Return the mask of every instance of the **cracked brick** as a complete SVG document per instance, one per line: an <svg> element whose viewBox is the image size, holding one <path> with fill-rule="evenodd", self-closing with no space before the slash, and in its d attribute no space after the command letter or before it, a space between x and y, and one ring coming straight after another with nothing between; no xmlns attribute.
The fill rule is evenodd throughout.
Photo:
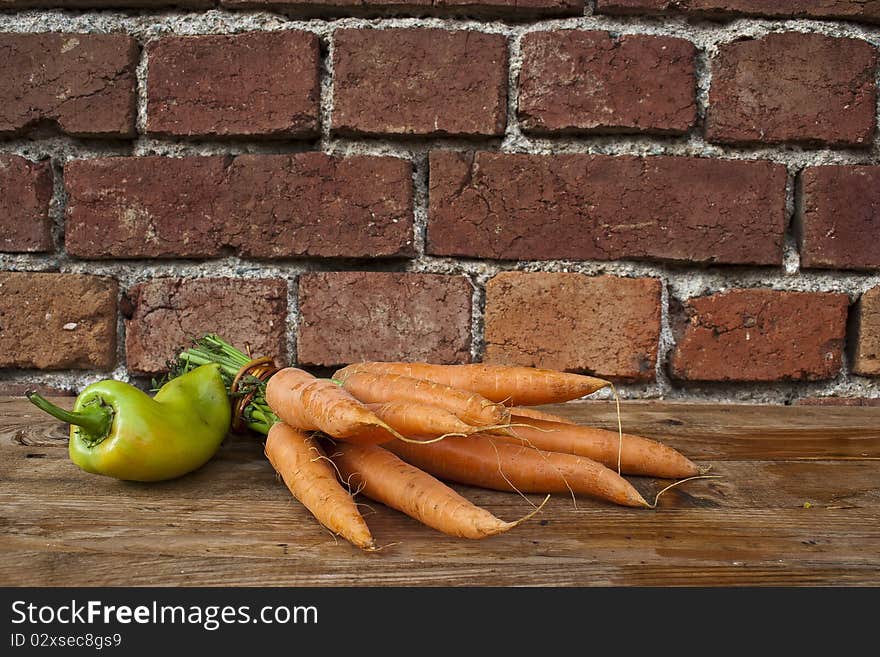
<svg viewBox="0 0 880 657"><path fill-rule="evenodd" d="M671 356L670 367L673 378L688 381L742 381L767 382L787 380L817 381L835 378L841 367L849 301L847 294L779 291L764 289L739 289L686 300L684 317L673 327L677 335L676 346Z"/></svg>
<svg viewBox="0 0 880 657"><path fill-rule="evenodd" d="M116 338L118 286L115 280L99 276L80 274L13 272L0 272L0 367L33 368L46 370L75 369L111 370L116 362Z"/></svg>
<svg viewBox="0 0 880 657"><path fill-rule="evenodd" d="M830 165L807 167L800 175L797 229L800 242L801 264L803 268L826 268L872 270L880 269L880 170L880 166Z"/></svg>
<svg viewBox="0 0 880 657"><path fill-rule="evenodd" d="M490 136L503 134L506 121L507 71L507 44L504 36L464 30L454 31L439 29L342 29L334 32L332 130L337 133L355 135Z"/></svg>
<svg viewBox="0 0 880 657"><path fill-rule="evenodd" d="M315 152L293 155L244 155L236 157L229 169L228 187L220 203L222 213L228 217L224 230L232 246L241 254L259 257L305 256L338 257L414 257L412 164L402 158L366 156L335 157Z"/></svg>
<svg viewBox="0 0 880 657"><path fill-rule="evenodd" d="M220 0L222 6L231 8L272 9L299 16L339 16L434 15L469 16L495 18L520 18L546 16L580 16L584 10L584 0L378 0L367 2L360 0Z"/></svg>
<svg viewBox="0 0 880 657"><path fill-rule="evenodd" d="M67 9L121 9L125 8L138 9L146 9L172 7L189 8L210 8L217 4L216 0L0 0L0 9L62 8Z"/></svg>
<svg viewBox="0 0 880 657"><path fill-rule="evenodd" d="M160 39L148 45L147 131L154 134L184 136L284 136L304 138L317 136L319 129L319 75L320 59L318 38L315 34L293 30L225 35L175 36Z"/></svg>
<svg viewBox="0 0 880 657"><path fill-rule="evenodd" d="M810 145L870 147L876 126L876 82L877 53L873 45L859 39L830 37L819 34L787 32L769 34L759 39L745 39L722 45L712 63L712 77L706 121L707 140L724 143L800 143Z"/></svg>
<svg viewBox="0 0 880 657"><path fill-rule="evenodd" d="M692 43L683 39L648 35L626 35L615 38L611 33L598 31L558 30L527 33L522 42L523 60L519 81L518 112L523 131L537 133L641 132L680 134L686 132L696 121L694 57L696 50Z"/></svg>
<svg viewBox="0 0 880 657"><path fill-rule="evenodd" d="M430 154L429 211L426 246L429 254L515 260L550 260L554 259L605 260L628 259L737 264L780 265L785 225L785 190L787 174L784 166L764 161L741 161L678 157L646 157L573 154L545 155L436 151Z"/></svg>
<svg viewBox="0 0 880 657"><path fill-rule="evenodd" d="M161 278L136 285L128 291L129 315L125 320L127 365L130 371L151 374L164 371L168 360L207 332L215 333L242 350L249 348L254 356L272 356L280 367L286 364L287 308L287 282L282 280L264 279L202 278L196 279Z"/></svg>
<svg viewBox="0 0 880 657"><path fill-rule="evenodd" d="M121 34L88 34L54 33L24 34L0 33L0 58L4 63L0 70L0 134L20 134L36 126L53 123L59 130L72 136L115 137L131 137L135 135L135 69L139 54L138 44L132 37Z"/></svg>
<svg viewBox="0 0 880 657"><path fill-rule="evenodd" d="M170 158L151 156L140 158L117 157L70 161L64 167L64 182L68 197L66 212L65 247L71 255L84 258L141 257L207 257L221 255L223 244L221 217L217 205L226 171L227 159L221 156L190 158Z"/></svg>
<svg viewBox="0 0 880 657"><path fill-rule="evenodd" d="M466 277L434 274L383 272L321 272L301 275L299 282L299 308L301 316L297 342L298 361L304 365L335 366L365 360L401 360L458 363L470 361L472 286Z"/></svg>
<svg viewBox="0 0 880 657"><path fill-rule="evenodd" d="M53 250L52 225L49 209L53 193L53 174L49 161L34 162L20 156L8 154L0 156L0 252L44 252Z"/></svg>
<svg viewBox="0 0 880 657"><path fill-rule="evenodd" d="M869 290L862 295L855 309L853 320L852 351L851 357L853 374L876 377L880 376L880 285Z"/></svg>
<svg viewBox="0 0 880 657"><path fill-rule="evenodd" d="M504 272L492 278L486 287L485 332L485 361L489 362L581 372L625 381L654 381L657 361L661 316L661 283L658 279L605 276L588 276L576 273Z"/></svg>
<svg viewBox="0 0 880 657"><path fill-rule="evenodd" d="M83 258L184 257L218 257L230 250L238 254L256 257L406 257L413 256L412 164L400 158L365 156L338 157L316 152L292 154L169 158L160 156L104 158L68 162L63 173L69 198L66 210L66 248L72 254Z"/></svg>
<svg viewBox="0 0 880 657"><path fill-rule="evenodd" d="M642 14L687 13L700 17L717 18L721 19L749 16L784 18L840 19L875 23L880 22L880 0L787 0L783 2L776 0L597 0L596 12L602 14Z"/></svg>

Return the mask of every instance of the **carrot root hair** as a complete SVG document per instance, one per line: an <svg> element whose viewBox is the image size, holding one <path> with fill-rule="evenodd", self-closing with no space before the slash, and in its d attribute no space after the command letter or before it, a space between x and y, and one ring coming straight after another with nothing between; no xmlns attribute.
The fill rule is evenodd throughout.
<svg viewBox="0 0 880 657"><path fill-rule="evenodd" d="M552 433L558 431L557 429L550 429L538 427L528 423L516 422L512 422L503 424L478 427L471 434L488 433L492 433L498 435L514 438L520 440L526 440L515 433L517 432L509 430L512 428L521 427L527 428L544 433Z"/></svg>
<svg viewBox="0 0 880 657"><path fill-rule="evenodd" d="M617 466L617 472L619 476L621 474L623 437L621 416L620 401L618 393L615 386L610 382L608 382L615 400L619 439L618 443Z"/></svg>
<svg viewBox="0 0 880 657"><path fill-rule="evenodd" d="M554 429L545 429L537 427L524 423L505 423L507 424L492 425L475 427L475 430L467 433L463 432L448 432L432 438L419 439L404 437L402 441L414 444L431 444L452 436L463 437L467 437L476 434L488 432L493 432L510 437L526 440L518 437L513 433L504 431L512 427L527 427L538 431L547 432L557 431Z"/></svg>
<svg viewBox="0 0 880 657"><path fill-rule="evenodd" d="M541 456L544 461L560 476L571 496L574 507L577 509L577 504L576 495L565 476L556 466L549 462L547 455L536 447L527 439L522 439L530 449L532 449ZM498 464L498 471L502 477L512 489L527 501L534 506L524 493L517 488L510 480L504 472L501 463L501 458L498 452L498 448L494 441L490 440L490 443L495 451ZM539 506L535 508L535 512L546 503L547 499Z"/></svg>
<svg viewBox="0 0 880 657"><path fill-rule="evenodd" d="M704 479L716 479L721 478L721 475L709 475L701 474L679 480L668 485L659 491L656 495L653 503L649 504L649 508L653 509L657 508L660 497L668 491L684 483L695 480Z"/></svg>
<svg viewBox="0 0 880 657"><path fill-rule="evenodd" d="M461 432L449 432L432 438L418 439L402 437L401 440L408 443L417 444L430 444L438 442L448 437L454 436L467 437L468 434Z"/></svg>
<svg viewBox="0 0 880 657"><path fill-rule="evenodd" d="M411 440L402 435L386 423L376 417L377 421L377 425L384 429L390 433L396 438L403 441L407 442L411 442Z"/></svg>
<svg viewBox="0 0 880 657"><path fill-rule="evenodd" d="M547 494L542 502L537 506L532 509L529 513L522 517L516 520L510 522L510 529L514 528L527 521L533 517L540 512L549 500L551 496L550 494Z"/></svg>

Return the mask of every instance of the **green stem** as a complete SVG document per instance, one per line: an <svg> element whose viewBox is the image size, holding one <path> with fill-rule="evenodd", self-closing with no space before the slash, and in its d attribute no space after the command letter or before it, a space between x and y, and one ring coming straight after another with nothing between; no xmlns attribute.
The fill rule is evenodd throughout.
<svg viewBox="0 0 880 657"><path fill-rule="evenodd" d="M233 363L212 355L204 355L195 350L187 350L180 355L181 359L196 365L202 365L212 363L217 363L226 374L233 378L241 368Z"/></svg>
<svg viewBox="0 0 880 657"><path fill-rule="evenodd" d="M25 393L29 401L45 412L62 421L83 428L86 433L98 439L105 437L110 431L113 418L113 410L106 406L96 406L84 411L73 412L61 408L53 404L38 393L31 391Z"/></svg>
<svg viewBox="0 0 880 657"><path fill-rule="evenodd" d="M246 422L249 428L257 432L264 434L268 434L269 429L279 420L275 414L266 406L258 402L254 402L251 414L252 420Z"/></svg>
<svg viewBox="0 0 880 657"><path fill-rule="evenodd" d="M247 425L251 430L266 436L271 428L270 424L262 422L246 422Z"/></svg>
<svg viewBox="0 0 880 657"><path fill-rule="evenodd" d="M179 355L178 360L193 365L201 365L209 363L215 363L219 365L226 379L227 387L244 366L249 362L251 358L215 334L207 334L198 340L194 347L182 351ZM267 434L273 425L279 421L265 401L264 396L264 386L260 386L245 410L244 417L244 422L251 430L263 434Z"/></svg>

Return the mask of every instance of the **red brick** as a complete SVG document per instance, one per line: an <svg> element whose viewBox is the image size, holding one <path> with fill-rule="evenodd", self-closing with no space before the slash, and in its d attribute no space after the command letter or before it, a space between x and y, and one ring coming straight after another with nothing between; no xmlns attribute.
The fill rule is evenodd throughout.
<svg viewBox="0 0 880 657"><path fill-rule="evenodd" d="M710 263L777 265L781 263L785 216L786 168L764 161L715 160L680 157L643 157L571 154L547 156L539 155L434 151L430 157L430 200L427 240L430 254L501 259L547 260L552 259L642 259Z"/></svg>
<svg viewBox="0 0 880 657"><path fill-rule="evenodd" d="M581 15L584 10L584 0L371 0L367 2L360 0L221 0L221 5L232 8L272 9L299 16L334 16L443 15L486 17L508 17L521 18L538 16Z"/></svg>
<svg viewBox="0 0 880 657"><path fill-rule="evenodd" d="M865 376L880 376L880 285L869 290L862 295L855 309L853 324L854 328L852 344L852 370L855 374Z"/></svg>
<svg viewBox="0 0 880 657"><path fill-rule="evenodd" d="M162 38L148 46L147 129L150 133L185 136L270 136L313 137L319 132L320 60L318 37L313 33L289 30L232 35L178 36Z"/></svg>
<svg viewBox="0 0 880 657"><path fill-rule="evenodd" d="M509 16L522 17L552 15L583 15L585 0L430 0L435 14L471 15L478 16L501 17Z"/></svg>
<svg viewBox="0 0 880 657"><path fill-rule="evenodd" d="M472 287L467 277L414 273L335 272L303 274L299 282L299 307L301 318L298 336L298 359L300 363L319 366L335 366L363 360L404 360L443 363L457 363L470 361Z"/></svg>
<svg viewBox="0 0 880 657"><path fill-rule="evenodd" d="M69 162L65 168L65 184L68 192L66 246L71 255L88 258L175 257L218 257L230 249L239 254L258 257L395 257L412 255L413 225L411 163L398 158L362 156L337 157L315 152L294 154L169 158L164 157L108 158Z"/></svg>
<svg viewBox="0 0 880 657"><path fill-rule="evenodd" d="M200 158L126 157L72 161L65 164L64 179L67 194L65 244L70 255L87 258L136 257L204 257L220 255L223 245L222 217L217 206L218 194L222 191L228 160L221 156Z"/></svg>
<svg viewBox="0 0 880 657"><path fill-rule="evenodd" d="M695 49L692 43L683 39L643 35L614 36L608 32L559 30L528 33L522 40L523 57L518 105L519 118L525 132L543 133L612 132L639 132L684 133L693 125L696 119L694 58Z"/></svg>
<svg viewBox="0 0 880 657"><path fill-rule="evenodd" d="M47 370L68 369L112 369L116 362L117 282L109 278L79 274L0 272L0 367L35 368Z"/></svg>
<svg viewBox="0 0 880 657"><path fill-rule="evenodd" d="M216 0L0 0L0 9L13 8L55 8L74 9L107 8L111 9L122 8L142 8L146 9L168 7L207 8L216 5Z"/></svg>
<svg viewBox="0 0 880 657"><path fill-rule="evenodd" d="M591 277L575 273L544 273L504 272L491 279L486 288L485 329L485 361L489 362L591 373L599 376L634 381L654 381L660 331L661 282L654 278L633 279L610 276Z"/></svg>
<svg viewBox="0 0 880 657"><path fill-rule="evenodd" d="M876 49L867 42L856 39L827 37L823 35L789 32L770 34L761 38L741 40L721 46L712 63L712 77L706 123L706 136L711 141L726 143L774 143L791 142L832 146L870 147L875 129L876 97L875 71L877 63Z"/></svg>
<svg viewBox="0 0 880 657"><path fill-rule="evenodd" d="M880 166L819 166L807 168L801 173L798 224L800 240L801 265L806 268L880 269L880 170Z"/></svg>
<svg viewBox="0 0 880 657"><path fill-rule="evenodd" d="M675 379L697 381L746 381L819 380L834 378L840 370L849 301L846 294L794 292L759 289L740 289L689 299L684 306L689 319L676 329L679 335L671 360L671 372Z"/></svg>
<svg viewBox="0 0 880 657"><path fill-rule="evenodd" d="M755 16L791 18L841 19L870 22L880 22L880 0L787 0L783 2L776 0L597 0L597 13L622 14L685 12L712 18L730 18L740 16Z"/></svg>
<svg viewBox="0 0 880 657"><path fill-rule="evenodd" d="M162 278L136 285L129 291L130 315L125 321L127 365L130 372L157 373L165 370L167 361L204 334L210 332L216 333L243 351L248 345L255 356L273 356L280 367L286 364L287 308L287 284L284 280L215 278L197 279Z"/></svg>
<svg viewBox="0 0 880 657"><path fill-rule="evenodd" d="M53 174L49 162L33 162L20 156L0 154L0 252L44 252L53 250L53 242L51 232L52 222L48 212L53 193Z"/></svg>
<svg viewBox="0 0 880 657"><path fill-rule="evenodd" d="M334 131L343 134L444 136L503 135L506 119L507 68L507 44L503 35L466 31L450 31L439 29L345 29L334 32L333 109L331 123Z"/></svg>
<svg viewBox="0 0 880 657"><path fill-rule="evenodd" d="M293 155L243 155L236 158L230 169L228 188L220 210L229 217L225 229L226 238L241 254L259 257L301 256L366 258L371 257L410 257L414 255L413 226L412 164L400 158L365 156L336 157L314 152Z"/></svg>
<svg viewBox="0 0 880 657"><path fill-rule="evenodd" d="M3 62L0 72L0 134L19 134L34 126L47 122L53 123L63 132L76 136L129 137L135 135L135 71L139 50L137 43L132 37L120 34L82 34L50 33L28 34L0 33L0 58Z"/></svg>
<svg viewBox="0 0 880 657"><path fill-rule="evenodd" d="M622 14L659 13L666 11L679 11L683 2L675 2L675 0L596 0L595 13Z"/></svg>

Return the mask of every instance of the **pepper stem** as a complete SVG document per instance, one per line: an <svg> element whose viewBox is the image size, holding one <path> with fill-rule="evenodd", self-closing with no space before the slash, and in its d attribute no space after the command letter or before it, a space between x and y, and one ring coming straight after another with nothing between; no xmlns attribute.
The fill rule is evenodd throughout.
<svg viewBox="0 0 880 657"><path fill-rule="evenodd" d="M37 392L30 391L25 394L29 401L45 412L64 422L81 427L88 434L96 439L101 439L109 433L111 427L113 416L112 410L104 406L97 406L84 411L73 412L65 410L50 402Z"/></svg>

